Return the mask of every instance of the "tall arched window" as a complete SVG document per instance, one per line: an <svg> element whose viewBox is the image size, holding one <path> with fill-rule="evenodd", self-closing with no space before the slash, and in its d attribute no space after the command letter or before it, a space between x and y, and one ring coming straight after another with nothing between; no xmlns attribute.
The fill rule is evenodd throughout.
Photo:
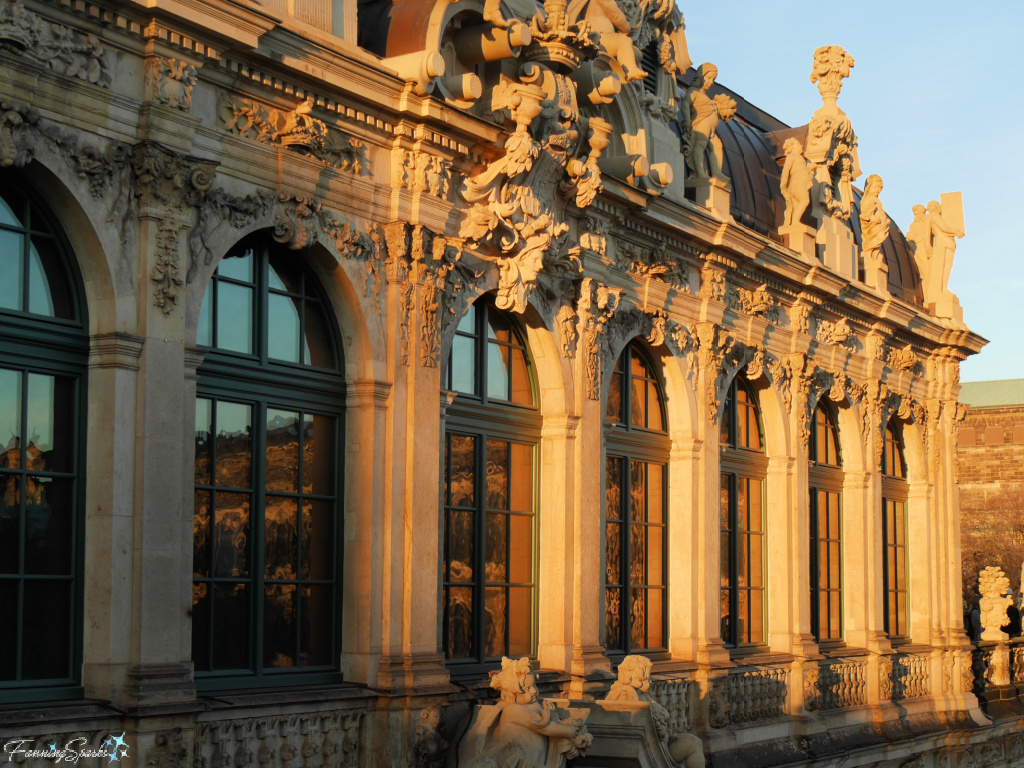
<svg viewBox="0 0 1024 768"><path fill-rule="evenodd" d="M836 420L831 408L822 401L817 405L811 421L809 482L810 512L810 554L811 627L813 635L818 642L842 639L842 498L843 472Z"/></svg>
<svg viewBox="0 0 1024 768"><path fill-rule="evenodd" d="M294 253L255 237L236 246L220 263L204 298L197 343L210 348L199 371L195 440L193 654L198 686L205 688L259 686L338 679L340 646L340 590L341 492L339 471L344 395L341 354L334 325L318 284Z"/></svg>
<svg viewBox="0 0 1024 768"><path fill-rule="evenodd" d="M84 415L88 342L84 304L70 251L54 218L33 195L5 185L0 187L0 460L0 624L0 702L81 697L82 567L84 464Z"/></svg>
<svg viewBox="0 0 1024 768"><path fill-rule="evenodd" d="M884 440L881 470L882 476L882 517L885 560L884 576L885 630L890 639L897 641L906 639L908 634L907 617L908 613L907 592L907 527L906 512L908 491L902 442L896 421L891 419L886 427Z"/></svg>
<svg viewBox="0 0 1024 768"><path fill-rule="evenodd" d="M765 496L764 489L767 467L760 414L754 394L744 381L734 380L727 395L720 427L721 456L720 519L721 563L720 582L721 635L726 644L734 647L762 645L766 642L765 629L766 604L765 595Z"/></svg>
<svg viewBox="0 0 1024 768"><path fill-rule="evenodd" d="M535 648L537 447L540 435L540 416L532 367L524 336L513 316L497 309L488 297L471 306L458 326L446 372L446 386L457 394L446 416L444 488L443 639L447 660L465 671L511 656L533 655Z"/></svg>
<svg viewBox="0 0 1024 768"><path fill-rule="evenodd" d="M667 649L666 617L666 560L667 466L669 450L663 389L650 358L638 342L632 342L626 347L615 366L608 391L604 432L606 453L605 558L605 645L610 652L628 654L639 650L656 651Z"/></svg>

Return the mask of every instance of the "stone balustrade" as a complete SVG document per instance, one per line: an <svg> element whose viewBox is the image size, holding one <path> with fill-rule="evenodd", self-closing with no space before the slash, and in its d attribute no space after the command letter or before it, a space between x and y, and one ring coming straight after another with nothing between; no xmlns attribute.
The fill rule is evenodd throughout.
<svg viewBox="0 0 1024 768"><path fill-rule="evenodd" d="M867 705L867 663L857 661L822 661L817 668L807 670L805 680L805 709L824 711Z"/></svg>
<svg viewBox="0 0 1024 768"><path fill-rule="evenodd" d="M788 690L786 669L766 668L732 673L712 681L709 699L709 724L714 728L722 728L732 724L746 724L784 717Z"/></svg>
<svg viewBox="0 0 1024 768"><path fill-rule="evenodd" d="M669 732L692 731L693 720L691 714L690 700L691 684L689 680L678 678L670 679L652 680L649 692L650 697L664 707L669 714Z"/></svg>
<svg viewBox="0 0 1024 768"><path fill-rule="evenodd" d="M926 657L908 654L893 657L892 684L892 701L898 701L919 698L929 695L930 689L929 661Z"/></svg>

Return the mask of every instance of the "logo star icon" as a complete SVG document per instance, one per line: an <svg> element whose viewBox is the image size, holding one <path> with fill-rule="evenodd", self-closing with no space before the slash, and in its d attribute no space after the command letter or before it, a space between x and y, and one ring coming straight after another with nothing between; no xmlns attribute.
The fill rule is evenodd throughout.
<svg viewBox="0 0 1024 768"><path fill-rule="evenodd" d="M124 737L126 733L122 732L121 736L117 736L113 737L113 745L115 749L119 747L126 746L126 743Z"/></svg>
<svg viewBox="0 0 1024 768"><path fill-rule="evenodd" d="M51 744L50 747L50 751L52 752L56 752L56 744Z"/></svg>
<svg viewBox="0 0 1024 768"><path fill-rule="evenodd" d="M104 744L111 743L113 747L110 754L108 756L108 763L115 761L120 761L120 757L123 757L127 755L127 750L124 738L125 734L123 731L121 736L114 736L112 742L109 740Z"/></svg>

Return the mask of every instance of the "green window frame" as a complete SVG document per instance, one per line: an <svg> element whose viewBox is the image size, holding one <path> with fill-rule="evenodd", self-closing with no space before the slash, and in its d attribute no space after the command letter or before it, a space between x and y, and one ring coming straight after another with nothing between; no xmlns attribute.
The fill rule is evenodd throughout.
<svg viewBox="0 0 1024 768"><path fill-rule="evenodd" d="M459 324L445 369L444 386L456 394L447 410L442 484L443 504L442 591L442 642L447 665L456 674L474 674L492 668L504 656L535 656L536 647L539 438L541 422L535 373L522 328L510 314L497 309L489 295L471 305Z"/></svg>
<svg viewBox="0 0 1024 768"><path fill-rule="evenodd" d="M908 487L901 430L894 417L886 426L881 464L882 484L882 518L883 550L885 554L883 583L884 605L884 625L886 634L894 644L909 642L908 613L909 608L907 514Z"/></svg>
<svg viewBox="0 0 1024 768"><path fill-rule="evenodd" d="M844 479L838 427L832 407L820 401L813 412L810 425L809 461L810 571L809 577L811 604L811 632L817 642L840 642L843 637L843 613L842 488Z"/></svg>
<svg viewBox="0 0 1024 768"><path fill-rule="evenodd" d="M668 463L670 443L666 429L665 391L651 356L635 339L625 347L614 366L606 399L604 431L605 445L604 573L602 594L605 618L603 636L608 655L618 656L640 651L654 657L668 653Z"/></svg>
<svg viewBox="0 0 1024 768"><path fill-rule="evenodd" d="M0 703L78 699L84 695L81 683L83 607L84 510L88 344L86 307L80 274L71 249L60 226L44 201L26 186L8 177L0 186L0 427L4 430L0 460L0 602L5 612L0 632Z"/></svg>
<svg viewBox="0 0 1024 768"><path fill-rule="evenodd" d="M739 651L761 649L767 642L766 557L766 505L765 484L767 471L762 420L755 393L745 381L734 379L727 394L720 424L721 463L720 492L720 608L721 636L726 645Z"/></svg>
<svg viewBox="0 0 1024 768"><path fill-rule="evenodd" d="M208 348L197 382L193 565L193 656L197 688L202 691L340 682L342 577L342 470L345 386L339 333L317 279L295 254L257 235L238 244L223 258L207 289L200 320L199 344Z"/></svg>

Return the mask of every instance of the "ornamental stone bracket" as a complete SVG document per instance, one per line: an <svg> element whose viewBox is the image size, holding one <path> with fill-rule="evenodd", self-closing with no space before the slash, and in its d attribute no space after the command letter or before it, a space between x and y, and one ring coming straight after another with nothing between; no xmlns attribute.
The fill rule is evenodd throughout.
<svg viewBox="0 0 1024 768"><path fill-rule="evenodd" d="M763 317L767 322L777 325L781 322L783 314L781 306L777 300L771 293L765 283L753 290L740 286L730 287L726 294L726 304L735 311L756 317Z"/></svg>
<svg viewBox="0 0 1024 768"><path fill-rule="evenodd" d="M699 369L704 376L703 389L703 401L708 423L715 426L718 422L722 401L736 373L754 360L760 348L741 343L720 326L709 322L700 322L695 325L696 336L698 343L697 357Z"/></svg>
<svg viewBox="0 0 1024 768"><path fill-rule="evenodd" d="M223 129L232 134L283 149L287 149L312 157L337 170L357 176L370 175L370 169L364 141L328 126L324 121L312 116L314 105L311 97L290 111L269 107L251 99L227 95L222 98L219 113Z"/></svg>
<svg viewBox="0 0 1024 768"><path fill-rule="evenodd" d="M187 111L191 109L193 90L198 80L198 69L189 62L184 60L153 55L146 58L145 69L145 100L167 107Z"/></svg>
<svg viewBox="0 0 1024 768"><path fill-rule="evenodd" d="M0 0L0 49L10 52L28 61L47 68L57 74L77 79L109 90L112 80L111 56L97 36L86 34L67 26L46 20L29 10L19 0Z"/></svg>

